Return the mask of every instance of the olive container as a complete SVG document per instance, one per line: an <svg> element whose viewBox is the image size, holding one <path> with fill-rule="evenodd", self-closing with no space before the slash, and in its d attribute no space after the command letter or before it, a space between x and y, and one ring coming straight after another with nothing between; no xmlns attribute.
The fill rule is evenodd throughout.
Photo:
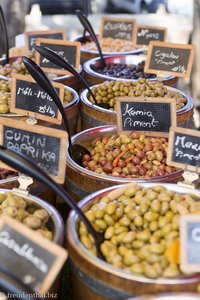
<svg viewBox="0 0 200 300"><path fill-rule="evenodd" d="M78 93L72 88L68 86L64 86L65 90L69 91L72 95L72 99L70 102L63 104L64 110L69 123L69 128L70 132L72 135L77 133L78 129L79 120L80 114L79 115L80 107L80 99ZM3 116L14 118L17 120L26 122L27 117L25 117L21 114L12 114L12 115L8 113L9 114L0 114L0 117ZM59 129L60 127L60 125L52 125L52 124L45 121L38 120L38 125L50 126L54 126L54 127ZM3 78L2 79L0 75L0 81L3 80L7 80L5 81L11 80L7 77ZM64 128L64 123L63 126Z"/></svg>
<svg viewBox="0 0 200 300"><path fill-rule="evenodd" d="M84 197L103 188L118 184L129 183L127 182L134 181L139 182L152 180L150 181L172 182L176 182L182 179L182 174L183 170L179 170L170 174L162 176L157 176L150 179L140 178L137 179L133 178L122 178L110 176L105 175L96 173L88 170L74 162L67 151L66 168L66 175L65 182L64 186L67 191L74 199L78 201ZM117 133L117 125L107 125L93 128L85 130L77 134L72 137L72 144L78 144L82 145L86 147L89 142L101 136L111 136Z"/></svg>
<svg viewBox="0 0 200 300"><path fill-rule="evenodd" d="M120 300L130 298L139 297L143 295L156 295L160 293L179 293L183 292L188 293L196 293L200 280L200 274L196 274L185 276L185 275L175 278L161 278L153 279L142 276L137 276L129 273L125 270L115 267L95 256L85 248L79 239L78 231L78 217L74 211L72 211L69 216L66 227L67 231L68 250L71 263L73 300L94 300L92 299L105 300L111 299ZM101 190L86 197L78 204L81 209L85 211L93 204L97 203L99 198L106 196L111 191L122 186L122 185L118 186L114 186ZM175 193L189 194L191 189L180 187L174 184L162 183L150 183L140 183L141 187L148 188L157 185L164 185L167 189L177 192ZM183 298L172 298L178 300ZM161 298L152 298L155 299L163 299ZM167 300L171 298L164 298Z"/></svg>
<svg viewBox="0 0 200 300"><path fill-rule="evenodd" d="M89 60L90 60L99 56L99 52L96 50L88 50L81 47L81 62L82 64ZM139 54L143 52L143 49L141 48L136 48L134 49L129 51L119 52L107 52L103 51L103 55L106 56L124 55L132 55ZM82 45L87 42L91 42L92 40L91 36L89 35L84 36L80 36L75 39L74 40L74 41L81 42ZM97 36L98 38L98 35Z"/></svg>
<svg viewBox="0 0 200 300"><path fill-rule="evenodd" d="M83 68L84 76L87 81L90 85L95 85L101 83L105 81L117 81L115 80L129 81L133 79L121 79L120 76L113 77L109 76L99 73L96 69L100 68L101 66L101 59L99 57L89 60L83 64ZM143 55L116 55L114 56L106 56L104 57L106 65L113 64L117 64L136 65L141 62L145 60L147 58ZM178 82L178 78L174 76L164 75L163 82L165 85L172 86L176 86L177 82ZM148 78L153 81L156 80L156 76L153 78Z"/></svg>
<svg viewBox="0 0 200 300"><path fill-rule="evenodd" d="M61 83L70 87L76 91L79 92L81 88L81 85L79 79L73 75L71 74L68 74L64 75L56 75L56 77L52 79L53 81ZM14 56L9 58L10 61L9 62L11 63L15 61L21 57L19 56ZM5 63L5 58L0 58L0 65L4 65ZM79 65L78 72L79 73L81 74L83 70L82 69L82 65ZM1 76L0 74L0 78L2 77L3 79L8 78L10 78L10 76ZM67 71L66 72L67 74Z"/></svg>
<svg viewBox="0 0 200 300"><path fill-rule="evenodd" d="M82 130L98 126L109 125L117 123L117 115L116 111L106 109L96 105L91 102L88 98L89 95L87 90L84 90L80 95L80 108L81 122L81 126ZM186 105L182 108L176 111L177 119L177 125L181 127L194 128L193 110L194 108L194 100L183 92L173 87L165 86L169 90L178 93L187 100ZM95 85L94 88L100 85Z"/></svg>
<svg viewBox="0 0 200 300"><path fill-rule="evenodd" d="M43 184L36 180L34 180L32 184L28 187L30 194L31 194L44 200L49 204L53 205L54 207L56 204L56 193L51 190L48 188ZM10 189L17 188L19 187L19 183L18 180L19 176L18 176L14 175L16 176L11 176L5 179L0 180L0 189Z"/></svg>

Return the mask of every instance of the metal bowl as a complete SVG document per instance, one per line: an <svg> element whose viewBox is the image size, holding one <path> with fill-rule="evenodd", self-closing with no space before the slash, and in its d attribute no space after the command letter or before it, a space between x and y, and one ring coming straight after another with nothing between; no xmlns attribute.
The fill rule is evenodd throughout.
<svg viewBox="0 0 200 300"><path fill-rule="evenodd" d="M78 285L76 289L80 289L80 281L82 282L81 287L82 289L86 289L86 295L90 294L88 290L94 295L98 295L100 300L104 299L105 300L110 299L108 295L112 295L112 299L124 299L143 295L144 294L152 294L176 292L196 292L197 287L200 282L200 274L194 274L186 276L186 275L175 278L162 278L152 279L142 276L137 276L129 273L125 270L115 267L95 256L86 249L80 241L77 231L78 223L78 216L73 210L69 216L66 227L67 233L69 255L72 262L72 271L75 275L74 283ZM78 204L83 211L87 210L91 205L97 203L98 199L106 195L111 191L123 185L118 186L114 186L101 190L86 197ZM163 185L167 188L176 192L177 193L183 193L190 194L190 189L180 187L174 184L164 183L154 183L150 182L148 183L140 183L141 186L145 188L154 186L158 184ZM90 281L90 285L86 284ZM77 298L78 300L83 298Z"/></svg>
<svg viewBox="0 0 200 300"><path fill-rule="evenodd" d="M114 81L118 80L127 81L133 80L134 82L134 79L126 79L108 76L101 74L96 71L101 65L101 61L99 57L92 59L84 63L83 68L84 73L85 77L91 85L101 83L107 80L110 81ZM129 65L136 64L136 65L146 59L146 56L142 55L116 55L114 56L107 56L103 57L105 58L106 65L113 64L125 64ZM167 85L173 86L177 84L178 78L174 76L169 75L165 75L164 78L163 83ZM157 80L156 76L154 77L149 79L153 81Z"/></svg>
<svg viewBox="0 0 200 300"><path fill-rule="evenodd" d="M103 188L118 184L122 184L130 182L150 182L148 181L157 182L176 182L182 178L183 169L181 169L170 174L162 176L158 176L147 179L148 178L125 178L109 176L101 174L98 174L92 171L90 171L74 162L67 151L66 166L66 172L65 189L77 200L79 200L91 193L95 192ZM82 145L86 147L89 145L89 142L101 136L111 136L117 133L117 125L107 125L88 129L81 132L77 134L72 137L72 144L78 144Z"/></svg>
<svg viewBox="0 0 200 300"><path fill-rule="evenodd" d="M179 294L173 293L168 294L170 293L166 294L151 296L145 296L133 298L125 299L128 300L199 300L200 298L200 296L198 294L192 293L183 293Z"/></svg>
<svg viewBox="0 0 200 300"><path fill-rule="evenodd" d="M30 194L27 196L22 196L26 201L27 202L32 205L35 209L39 209L41 208L45 209L48 213L50 217L50 219L47 224L47 227L52 230L54 234L53 241L58 244L61 245L62 245L64 237L64 226L63 221L60 215L56 209L53 206L39 198ZM6 192L11 192L15 194L15 192L9 189L4 189L0 188L0 194L2 194Z"/></svg>
<svg viewBox="0 0 200 300"><path fill-rule="evenodd" d="M117 120L117 115L116 111L109 110L96 105L91 102L88 98L89 95L87 90L86 89L80 94L81 106L81 116L82 130L93 127L106 125L107 124L116 124ZM180 126L192 128L194 127L194 123L192 118L193 114L194 105L194 101L191 97L180 90L177 89L169 86L164 86L169 90L178 93L186 99L187 99L187 102L185 106L176 112L177 116L177 124ZM99 85L96 85L92 87L96 87Z"/></svg>
<svg viewBox="0 0 200 300"><path fill-rule="evenodd" d="M90 59L94 58L99 57L99 52L96 50L88 50L81 47L81 63L83 63ZM106 56L126 55L140 54L143 52L143 48L136 48L130 51L109 52L107 52L103 51L103 55ZM90 35L87 34L84 38L84 36L80 36L75 39L74 40L74 41L81 42L82 46L85 42L89 42L93 41L93 40ZM97 36L98 38L98 33Z"/></svg>

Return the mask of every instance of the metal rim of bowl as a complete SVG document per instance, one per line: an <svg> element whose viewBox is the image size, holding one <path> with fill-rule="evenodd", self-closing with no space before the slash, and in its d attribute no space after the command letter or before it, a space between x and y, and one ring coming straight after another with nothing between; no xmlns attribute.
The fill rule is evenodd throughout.
<svg viewBox="0 0 200 300"><path fill-rule="evenodd" d="M196 273L191 275L184 275L177 278L168 279L166 278L161 278L153 279L142 276L138 276L129 273L125 270L115 267L108 263L95 256L88 250L84 246L80 241L78 235L77 231L77 227L78 217L74 210L69 213L66 225L67 237L76 249L81 257L97 267L109 273L111 273L117 276L122 277L129 280L134 280L145 283L169 284L178 284L182 283L182 284L186 283L195 281L197 278L200 279L200 274ZM82 199L77 205L81 208L87 208L87 205L89 205L94 201L106 195L108 192L125 185L123 184L117 185L100 190L89 195ZM182 190L188 190L185 192L192 192L188 189L180 187L175 184L158 182L152 183L153 182L145 183L144 182L139 184L146 187L151 187L157 185L164 185L169 188L177 192L182 191L182 193L186 193Z"/></svg>
<svg viewBox="0 0 200 300"><path fill-rule="evenodd" d="M68 103L64 105L63 105L65 109L68 109L69 108L76 103L79 102L79 96L77 92L72 88L70 86L64 85L64 89L69 90L73 95L73 99ZM0 75L0 80L7 80L7 81L11 80L11 77L7 77ZM0 116L10 116L12 115L10 114L0 114ZM12 116L25 116L22 114L14 114Z"/></svg>
<svg viewBox="0 0 200 300"><path fill-rule="evenodd" d="M120 181L121 183L138 182L136 183L145 182L149 182L150 180L158 182L161 177L168 180L176 175L179 176L183 173L182 169L163 176L159 176L148 178L126 178L110 176L102 174L98 174L83 167L74 162L70 156L68 150L67 152L67 163L72 166L76 168L79 172L87 176L96 177L96 176L100 179L108 181L106 182L111 182L114 184ZM100 133L101 135L111 133L113 132L113 134L117 132L117 126L115 125L105 125L103 126L95 127L87 129L76 134L72 136L72 144L76 143L77 141L79 145L79 138L86 136L88 137L93 135L95 133Z"/></svg>
<svg viewBox="0 0 200 300"><path fill-rule="evenodd" d="M28 196L22 195L20 196L28 200L30 200L35 204L45 209L48 213L54 225L54 235L53 242L55 242L61 244L62 244L64 236L64 224L62 219L59 213L52 205L48 203L36 196L29 194ZM19 195L19 194L9 189L4 189L0 188L0 194L2 194L6 192L11 192L14 194Z"/></svg>
<svg viewBox="0 0 200 300"><path fill-rule="evenodd" d="M119 78L101 74L92 69L91 65L95 65L96 62L100 62L100 58L98 57L86 61L83 65L83 71L91 75L104 79L104 81L108 80L112 81L111 80L115 81L120 79ZM126 58L127 56L130 60L131 57L135 57L139 58L144 56L136 55L119 55L119 54L113 58L117 59L122 60ZM169 75L165 75L164 78L164 80L168 80L174 78L175 78L175 76ZM135 81L138 79L126 79L122 78L119 80L123 81L127 81L126 82L131 80ZM104 56L105 61L106 60L111 59L111 56ZM156 76L153 78L149 78L149 80L153 81L157 81ZM143 60L145 59L141 59L141 61Z"/></svg>
<svg viewBox="0 0 200 300"><path fill-rule="evenodd" d="M103 55L108 56L117 55L121 54L119 55L125 55L138 54L143 53L144 49L142 48L135 48L134 50L126 51L111 52L103 51ZM81 48L81 52L87 53L90 54L98 55L99 57L99 52L96 50L90 50L84 49L82 46ZM74 39L74 41L82 42L81 41L81 40L83 37L84 36L80 36ZM88 38L91 36L88 34L84 37ZM86 41L91 42L93 41L88 39L88 40ZM98 37L98 34L97 35Z"/></svg>
<svg viewBox="0 0 200 300"><path fill-rule="evenodd" d="M194 108L194 102L192 98L188 95L187 95L182 91L173 87L164 85L168 90L178 93L182 96L187 99L187 104L182 108L176 111L177 115L178 115L189 110ZM112 115L116 114L116 111L109 110L96 105L89 101L88 96L89 93L88 92L86 88L82 93L81 91L80 97L81 101L88 106L102 112L105 112ZM105 83L101 83L93 86L91 86L91 88L95 88ZM131 81L130 79L129 81Z"/></svg>
<svg viewBox="0 0 200 300"><path fill-rule="evenodd" d="M69 74L63 75L55 74L58 75L57 77L52 79L52 81L56 81L57 80L71 78L75 76L73 74ZM13 56L9 58L11 59L9 60L14 61L21 57L22 56ZM1 78L5 80L5 79L9 79L12 77L8 76L0 75L0 80ZM83 65L79 64L78 73L81 73L83 70L82 66ZM5 60L4 56L3 58L0 58L0 62L4 62L2 61Z"/></svg>
<svg viewBox="0 0 200 300"><path fill-rule="evenodd" d="M139 297L129 298L125 300L199 300L199 295L194 293L163 293L165 294L153 295L152 296L146 295Z"/></svg>
<svg viewBox="0 0 200 300"><path fill-rule="evenodd" d="M71 108L72 104L73 106L74 104L79 102L79 96L77 92L72 88L68 86L64 85L64 87L65 89L70 91L73 95L73 99L69 102L65 104L63 104L64 108L67 109Z"/></svg>

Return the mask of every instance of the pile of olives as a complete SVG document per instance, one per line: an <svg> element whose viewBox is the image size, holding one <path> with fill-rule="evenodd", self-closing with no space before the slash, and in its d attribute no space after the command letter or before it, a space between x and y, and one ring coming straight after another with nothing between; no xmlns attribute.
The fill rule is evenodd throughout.
<svg viewBox="0 0 200 300"><path fill-rule="evenodd" d="M8 80L0 80L0 114L4 114L9 112L9 105L11 97L11 82Z"/></svg>
<svg viewBox="0 0 200 300"><path fill-rule="evenodd" d="M91 155L85 154L83 158L82 166L89 170L98 174L102 174L115 177L130 178L148 178L167 175L175 171L175 168L166 164L166 160L168 143L166 138L152 137L146 137L143 133L135 132L129 133L131 134L123 133L109 137L100 137L90 142L88 149Z"/></svg>
<svg viewBox="0 0 200 300"><path fill-rule="evenodd" d="M161 82L155 81L150 81L149 79L141 78L136 81L125 82L123 81L115 81L105 82L96 86L92 88L92 92L93 92L98 103L105 103L109 104L111 110L115 110L116 101L116 97L124 96L137 97L160 97L175 98L176 102L176 109L179 110L185 106L187 102L187 99L177 92L173 91L169 89ZM88 96L89 100L94 103L93 97Z"/></svg>
<svg viewBox="0 0 200 300"><path fill-rule="evenodd" d="M132 41L121 39L114 39L110 37L106 38L98 38L99 44L100 42L101 50L104 52L123 52L132 51L136 49L134 44ZM81 45L81 48L85 50L93 51L97 51L97 49L96 45L93 41L89 41Z"/></svg>
<svg viewBox="0 0 200 300"><path fill-rule="evenodd" d="M0 65L0 75L6 76L9 77L13 74L18 74L27 75L29 74L28 71L23 63L22 58L21 56L15 60L3 66L4 65ZM32 59L33 60L35 60L35 53L30 51L26 53L26 56Z"/></svg>
<svg viewBox="0 0 200 300"><path fill-rule="evenodd" d="M116 64L117 63L111 63L107 65L103 68L95 68L94 70L99 73L110 77L128 79L148 78L154 78L157 76L154 74L145 73L144 70L145 61L142 61L136 65L134 64L129 65L120 63Z"/></svg>
<svg viewBox="0 0 200 300"><path fill-rule="evenodd" d="M34 204L31 204L24 198L11 192L5 192L4 194L0 194L0 215L5 214L17 220L25 225L31 229L35 230L37 232L50 240L54 239L53 238L53 233L47 226L50 217L48 213L45 209L41 208L39 209L34 206Z"/></svg>
<svg viewBox="0 0 200 300"><path fill-rule="evenodd" d="M181 276L180 263L179 232L179 217L184 214L193 213L199 210L200 203L194 201L191 196L174 192L161 185L157 185L147 188L134 184L120 191L116 190L97 200L84 214L92 224L96 231L104 233L104 240L101 246L101 251L104 256L106 261L116 267L122 268L135 275L151 278L156 278L160 277L171 278ZM96 256L96 251L92 237L88 232L82 220L79 224L79 232L80 240L85 247Z"/></svg>

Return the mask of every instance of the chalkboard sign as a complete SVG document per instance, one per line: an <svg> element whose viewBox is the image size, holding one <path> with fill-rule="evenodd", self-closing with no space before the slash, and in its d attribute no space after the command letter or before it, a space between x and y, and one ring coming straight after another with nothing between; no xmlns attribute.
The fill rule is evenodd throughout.
<svg viewBox="0 0 200 300"><path fill-rule="evenodd" d="M147 58L145 63L144 72L149 73L156 74L161 71L163 74L173 75L179 77L189 77L191 72L194 57L195 45L187 45L170 43L151 41L149 44L149 50L148 48Z"/></svg>
<svg viewBox="0 0 200 300"><path fill-rule="evenodd" d="M11 120L6 118L0 118L0 144L10 149L21 152L28 157L39 167L45 172L53 178L59 183L63 183L65 178L65 172L66 164L62 162L66 161L67 138L67 134L65 131L36 125L29 125L15 120ZM3 165L0 161L0 166Z"/></svg>
<svg viewBox="0 0 200 300"><path fill-rule="evenodd" d="M61 124L62 117L55 103L51 97L33 80L31 76L26 76L18 74L13 74L11 82L11 97L10 112L22 114L26 115L33 118L42 120L56 124ZM59 95L61 102L63 102L64 92L64 85L59 83L52 83Z"/></svg>
<svg viewBox="0 0 200 300"><path fill-rule="evenodd" d="M167 159L168 164L177 167L184 168L186 164L187 166L187 170L189 171L200 172L200 132L196 130L181 128L182 127L178 127L174 128L171 128L169 138L169 145Z"/></svg>
<svg viewBox="0 0 200 300"><path fill-rule="evenodd" d="M167 28L163 27L158 27L142 25L136 27L135 44L136 46L140 47L144 45L149 45L150 41L165 41L166 36Z"/></svg>
<svg viewBox="0 0 200 300"><path fill-rule="evenodd" d="M75 42L61 41L45 39L37 39L36 45L40 45L44 47L48 48L56 53L66 60L66 61L78 71L80 63L80 49L81 43L79 42ZM45 58L37 52L36 55L36 63L40 65L43 69L45 72L59 74L64 75L69 74L69 72L54 64L47 59Z"/></svg>
<svg viewBox="0 0 200 300"><path fill-rule="evenodd" d="M134 39L135 34L136 20L131 18L117 18L107 17L103 17L101 20L100 37L102 38L106 38L110 37L114 39L121 39L133 41Z"/></svg>
<svg viewBox="0 0 200 300"><path fill-rule="evenodd" d="M175 99L171 98L170 99L159 97L150 97L146 98L140 97L116 97L117 122L118 132L131 131L138 131L143 132L147 135L153 135L160 136L167 137L169 133L169 129L172 124L176 124L176 103Z"/></svg>
<svg viewBox="0 0 200 300"><path fill-rule="evenodd" d="M35 291L42 293L48 292L67 258L67 251L56 244L43 237L38 233L28 228L21 223L7 216L3 215L0 218L0 255L1 267L9 270L25 283L31 287Z"/></svg>
<svg viewBox="0 0 200 300"><path fill-rule="evenodd" d="M184 215L180 217L180 227L179 225L180 231L180 266L181 270L182 270L187 273L194 272L198 272L199 274L200 266L200 257L199 253L200 245L200 214L191 214L187 215Z"/></svg>
<svg viewBox="0 0 200 300"><path fill-rule="evenodd" d="M66 40L66 34L64 30L59 30L55 29L55 30L36 31L25 32L24 34L25 36L25 43L28 49L30 50L34 50L34 46L36 43L36 39L39 38L51 39L62 40Z"/></svg>

